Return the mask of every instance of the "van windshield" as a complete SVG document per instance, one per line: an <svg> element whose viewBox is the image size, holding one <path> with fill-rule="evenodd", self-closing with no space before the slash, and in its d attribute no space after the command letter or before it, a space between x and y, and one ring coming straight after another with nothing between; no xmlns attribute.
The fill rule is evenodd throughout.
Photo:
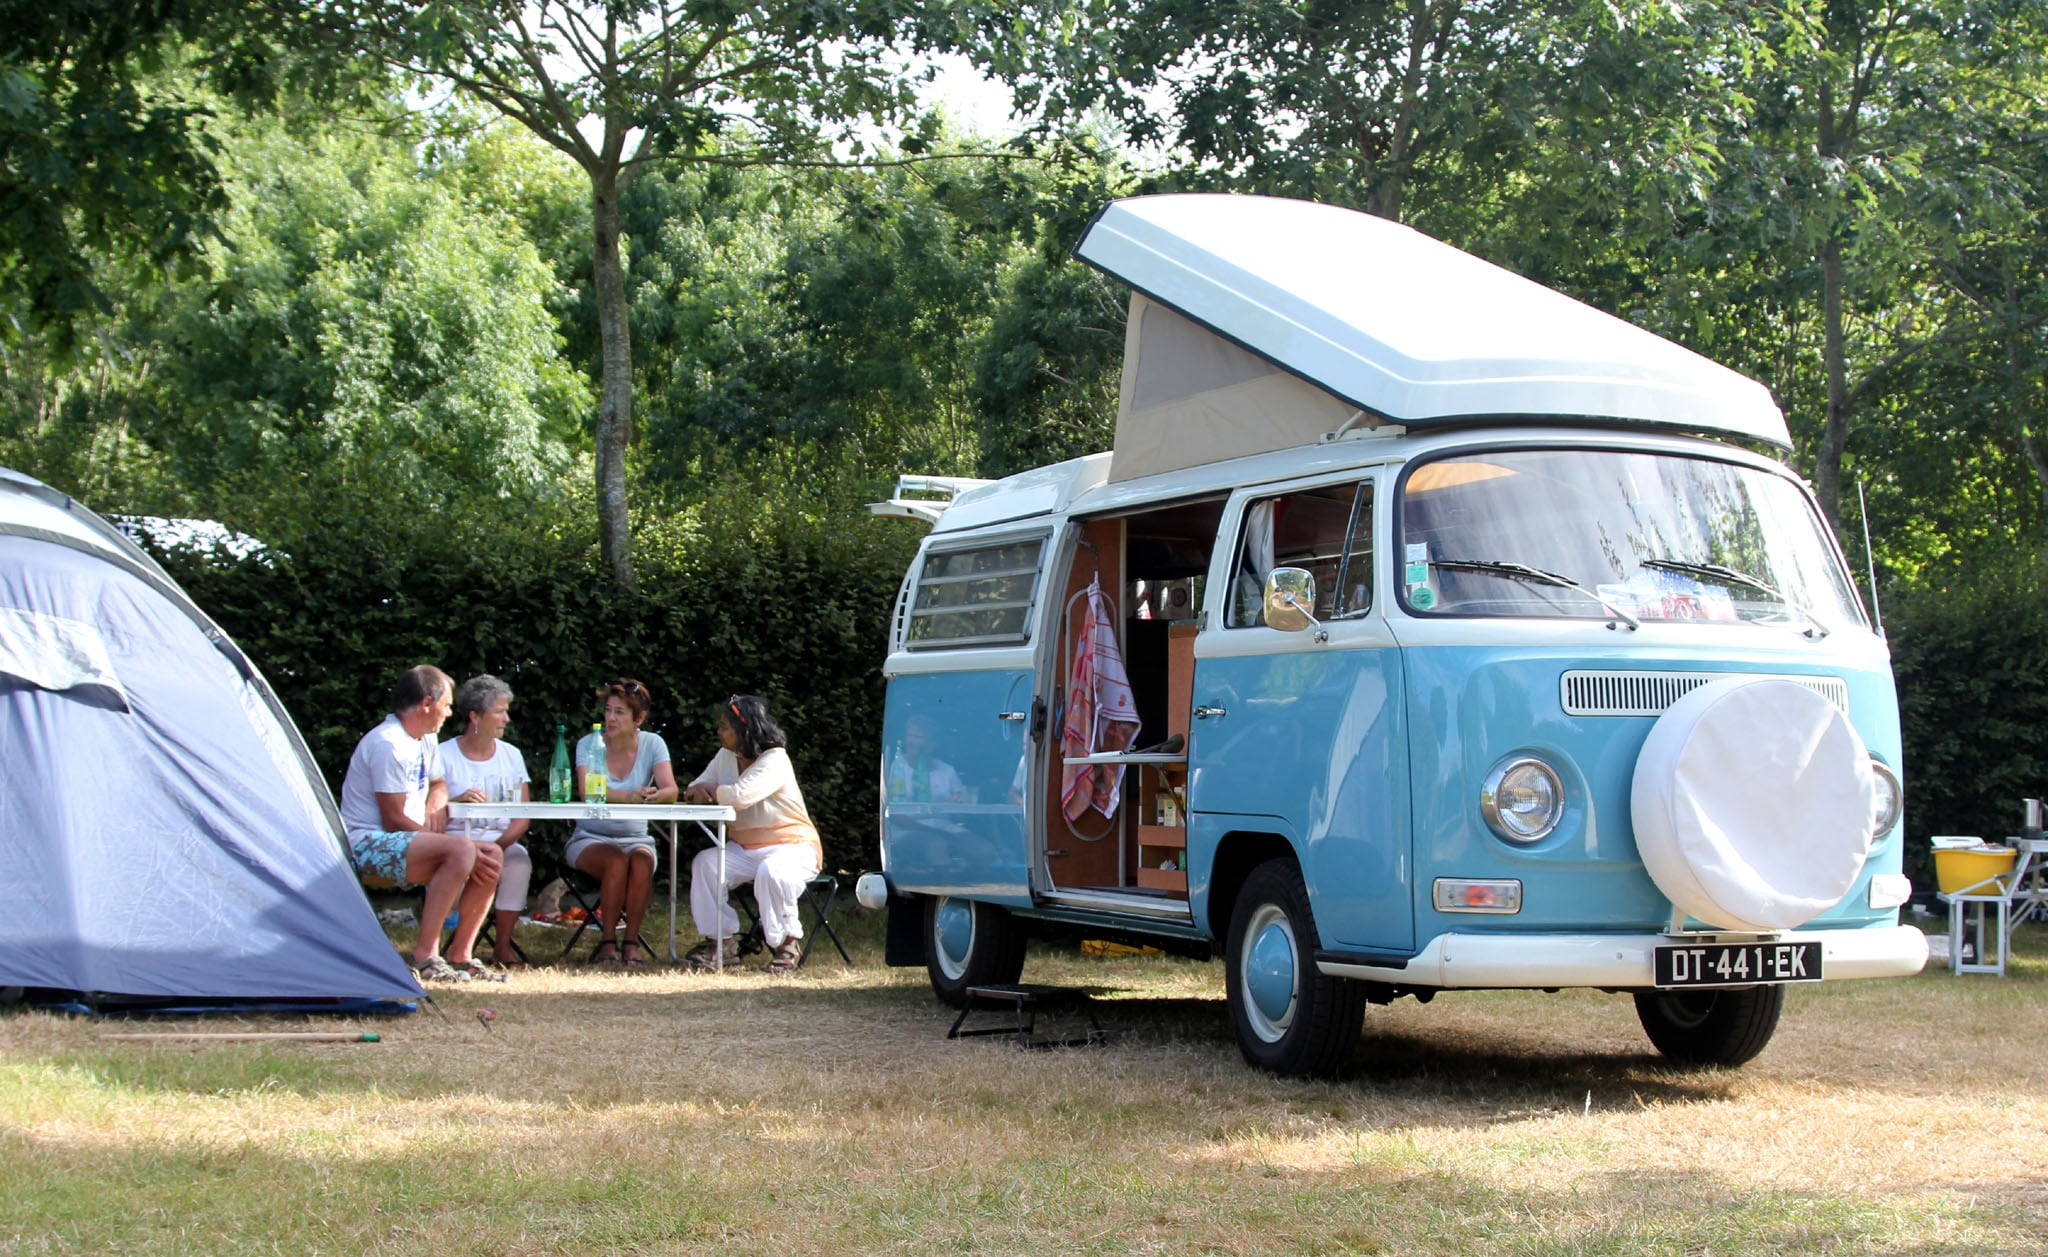
<svg viewBox="0 0 2048 1257"><path fill-rule="evenodd" d="M1591 618L1793 625L1814 636L1867 621L1816 509L1796 482L1774 473L1710 459L1637 452L1547 449L1495 450L1434 460L1410 469L1402 490L1397 561L1402 602L1413 613L1437 615Z"/></svg>

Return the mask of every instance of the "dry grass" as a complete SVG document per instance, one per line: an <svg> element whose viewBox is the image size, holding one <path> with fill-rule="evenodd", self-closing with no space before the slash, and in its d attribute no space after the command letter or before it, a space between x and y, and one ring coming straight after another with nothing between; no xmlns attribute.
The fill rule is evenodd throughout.
<svg viewBox="0 0 2048 1257"><path fill-rule="evenodd" d="M370 1045L114 1044L100 1036L123 1027L37 1014L0 1019L0 1252L743 1253L2048 1253L2048 933L2006 979L1922 977L1797 990L1770 1051L1743 1071L1668 1071L1649 1054L1626 999L1595 994L1465 994L1371 1010L1357 1076L1333 1085L1276 1081L1241 1065L1222 1012L1220 968L1169 959L1091 960L1070 952L1035 953L1026 978L1098 987L1113 1042L1107 1049L1024 1053L995 1039L953 1042L919 971L885 970L870 922L847 969L827 949L798 980L541 970L494 989L452 988L439 999L446 1013L360 1023L386 1039ZM250 1019L196 1028L337 1028L332 1022ZM474 1014L489 1005L499 1016L487 1034Z"/></svg>

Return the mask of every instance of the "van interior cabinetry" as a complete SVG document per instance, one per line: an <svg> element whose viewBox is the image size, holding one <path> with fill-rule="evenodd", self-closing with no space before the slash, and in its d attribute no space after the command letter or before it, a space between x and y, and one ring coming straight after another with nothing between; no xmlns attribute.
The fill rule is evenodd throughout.
<svg viewBox="0 0 2048 1257"><path fill-rule="evenodd" d="M1166 626L1164 706L1161 715L1167 737L1181 737L1180 751L1169 760L1139 766L1134 812L1135 886L1185 898L1187 891L1186 820L1186 741L1189 733L1193 669L1193 650L1197 624L1177 621Z"/></svg>
<svg viewBox="0 0 2048 1257"><path fill-rule="evenodd" d="M1165 892L1178 898L1187 895L1185 807L1186 757L1177 755L1171 761L1149 762L1136 767L1138 779L1135 795L1135 883L1138 887Z"/></svg>

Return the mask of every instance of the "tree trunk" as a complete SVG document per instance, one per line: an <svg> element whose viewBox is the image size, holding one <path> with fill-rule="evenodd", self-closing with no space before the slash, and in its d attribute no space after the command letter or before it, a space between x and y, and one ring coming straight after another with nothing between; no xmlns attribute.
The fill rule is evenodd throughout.
<svg viewBox="0 0 2048 1257"><path fill-rule="evenodd" d="M1823 284L1824 362L1827 395L1824 433L1816 459L1815 496L1830 526L1839 534L1841 481L1848 422L1849 399L1843 314L1843 262L1841 241L1830 238L1820 248Z"/></svg>
<svg viewBox="0 0 2048 1257"><path fill-rule="evenodd" d="M593 183L594 284L597 301L602 375L595 429L595 469L602 560L621 589L631 590L635 584L625 474L625 450L631 434L632 406L632 361L620 239L619 188L615 180L599 179Z"/></svg>
<svg viewBox="0 0 2048 1257"><path fill-rule="evenodd" d="M1432 4L1419 0L1410 6L1407 54L1403 70L1397 111L1389 126L1389 143L1379 182L1371 198L1370 212L1398 223L1401 217L1414 123L1415 105L1421 90L1422 67L1436 28Z"/></svg>

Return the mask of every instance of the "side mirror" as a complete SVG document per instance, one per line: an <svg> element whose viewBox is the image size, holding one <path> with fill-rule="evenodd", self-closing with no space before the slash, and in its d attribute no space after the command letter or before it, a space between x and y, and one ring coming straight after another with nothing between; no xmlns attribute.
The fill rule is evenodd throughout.
<svg viewBox="0 0 2048 1257"><path fill-rule="evenodd" d="M1313 613L1316 597L1314 576L1303 568L1277 567L1267 576L1264 598L1265 623L1269 627L1288 632L1298 632L1318 623Z"/></svg>

